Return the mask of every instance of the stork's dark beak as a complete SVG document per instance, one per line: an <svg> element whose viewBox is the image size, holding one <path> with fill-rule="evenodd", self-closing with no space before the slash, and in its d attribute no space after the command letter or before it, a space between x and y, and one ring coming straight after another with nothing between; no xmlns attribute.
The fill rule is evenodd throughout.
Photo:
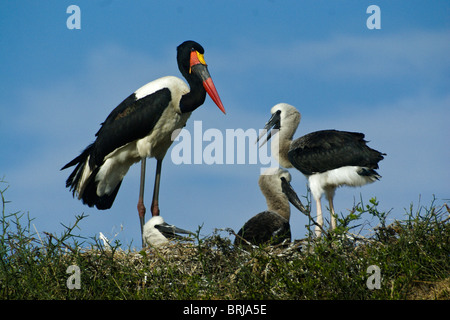
<svg viewBox="0 0 450 320"><path fill-rule="evenodd" d="M203 85L208 94L223 113L226 114L225 110L217 91L207 68L203 55L195 50L191 52L190 65L190 72L192 72L201 78L203 82Z"/></svg>
<svg viewBox="0 0 450 320"><path fill-rule="evenodd" d="M265 135L267 134L266 139L262 141L262 142L259 147L262 147L265 143L269 141L272 136L272 129L279 130L280 128L280 118L281 111L278 110L276 113L274 113L264 127L263 130L258 138L257 137L256 143L258 143L261 138ZM277 132L276 130L275 135Z"/></svg>
<svg viewBox="0 0 450 320"><path fill-rule="evenodd" d="M308 213L306 209L303 205L296 193L288 181L283 177L281 177L282 186L282 190L283 192L287 197L290 203L292 204L299 210L305 214L309 214Z"/></svg>
<svg viewBox="0 0 450 320"><path fill-rule="evenodd" d="M167 224L165 221L164 223L156 225L155 226L166 238L171 239L178 238L176 239L184 238L181 236L177 234L183 234L194 235L194 233L190 232L190 231L179 228L173 225Z"/></svg>

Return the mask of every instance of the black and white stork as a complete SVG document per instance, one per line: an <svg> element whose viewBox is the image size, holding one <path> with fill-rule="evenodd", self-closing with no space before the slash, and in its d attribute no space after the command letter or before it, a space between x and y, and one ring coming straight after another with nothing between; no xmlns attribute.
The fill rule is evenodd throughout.
<svg viewBox="0 0 450 320"><path fill-rule="evenodd" d="M261 190L266 199L268 210L262 212L249 219L239 231L234 242L235 245L246 245L246 242L256 245L267 243L274 245L282 243L285 241L291 241L290 216L290 202L297 208L303 212L305 209L290 184L291 176L288 171L280 168L270 168L261 174L258 182Z"/></svg>
<svg viewBox="0 0 450 320"><path fill-rule="evenodd" d="M145 175L146 157L154 157L157 162L153 197L151 207L152 217L160 214L158 202L162 160L180 129L184 127L192 112L204 103L207 93L224 114L225 110L207 68L204 58L204 50L201 45L193 41L186 41L177 47L177 61L179 70L187 81L190 87L181 79L173 76L166 76L148 83L137 90L122 102L113 110L102 124L96 135L96 140L91 144L77 157L65 165L61 170L71 167L76 166L66 181L66 186L85 204L102 210L111 208L124 177L133 163L141 161L140 193L137 207L139 215L142 236L146 209L143 202Z"/></svg>
<svg viewBox="0 0 450 320"><path fill-rule="evenodd" d="M329 207L331 214L331 229L336 228L336 218L333 201L336 188L344 185L356 187L374 182L382 177L375 170L385 154L368 147L364 139L365 135L362 133L332 130L323 130L309 133L293 141L293 136L301 120L301 115L296 108L288 104L280 103L271 108L272 116L265 126L257 141L267 132L266 138L261 145L268 141L272 136L272 129L277 129L278 133L271 146L272 153L282 167L289 168L295 167L307 177L312 195L315 200L317 209L317 224L315 229L316 237L322 234L323 218L320 198L325 194L329 203Z"/></svg>
<svg viewBox="0 0 450 320"><path fill-rule="evenodd" d="M143 231L144 245L147 245L157 247L167 244L173 239L183 239L186 238L178 234L195 235L191 232L177 227L173 225L167 224L161 216L153 216L144 226Z"/></svg>

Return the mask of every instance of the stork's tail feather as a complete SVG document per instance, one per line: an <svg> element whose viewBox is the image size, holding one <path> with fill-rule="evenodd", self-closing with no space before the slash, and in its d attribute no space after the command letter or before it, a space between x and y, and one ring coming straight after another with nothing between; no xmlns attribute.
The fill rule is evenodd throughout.
<svg viewBox="0 0 450 320"><path fill-rule="evenodd" d="M82 202L90 207L96 207L101 210L110 209L119 190L122 181L120 181L111 193L100 196L97 193L98 182L95 178L101 166L97 166L93 168L85 168L89 165L90 155L94 144L91 144L77 157L65 165L61 170L77 165L66 181L66 187L72 191L74 197L79 198Z"/></svg>
<svg viewBox="0 0 450 320"><path fill-rule="evenodd" d="M378 174L378 172L373 169L369 168L363 167L357 172L360 176L365 176L370 178L374 180L372 181L379 180L381 177L382 176Z"/></svg>
<svg viewBox="0 0 450 320"><path fill-rule="evenodd" d="M97 209L102 210L110 209L112 206L121 185L122 181L120 181L114 190L109 194L105 194L101 196L98 196L97 191L98 182L93 179L97 174L99 168L97 168L91 175L90 179L87 181L81 197L82 202L90 207L95 206Z"/></svg>
<svg viewBox="0 0 450 320"><path fill-rule="evenodd" d="M76 165L76 166L72 173L71 173L66 181L66 187L70 189L75 197L75 193L80 192L82 186L79 186L83 173L88 162L89 156L93 146L93 144L91 144L78 156L61 168L63 170Z"/></svg>

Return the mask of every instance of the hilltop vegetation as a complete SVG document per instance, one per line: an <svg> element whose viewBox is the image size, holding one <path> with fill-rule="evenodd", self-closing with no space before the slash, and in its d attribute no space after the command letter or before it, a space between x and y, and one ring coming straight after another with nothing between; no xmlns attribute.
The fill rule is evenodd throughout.
<svg viewBox="0 0 450 320"><path fill-rule="evenodd" d="M247 249L233 247L231 231L218 230L211 236L200 238L199 233L189 242L177 242L161 249L151 248L140 251L123 249L123 244L117 242L106 248L98 238L84 239L75 234L76 226L85 216L77 216L74 223L58 236L48 232L37 234L32 230L30 217L22 212L8 213L5 196L6 186L2 184L0 189L3 205L0 220L0 299L230 299L450 299L450 239L449 216L450 210L446 204L437 205L434 200L429 207L422 207L405 213L405 219L386 225L386 212L378 212L376 199L372 199L369 205L358 204L345 219L339 219L339 229L319 239L314 239L311 234L287 247L264 246ZM372 230L370 237L351 235L350 222L358 221L362 214L370 214L379 220L378 226Z"/></svg>

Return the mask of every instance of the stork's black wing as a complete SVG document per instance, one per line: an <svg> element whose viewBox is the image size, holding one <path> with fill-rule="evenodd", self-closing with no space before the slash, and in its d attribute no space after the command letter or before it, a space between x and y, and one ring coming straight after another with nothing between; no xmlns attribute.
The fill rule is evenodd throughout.
<svg viewBox="0 0 450 320"><path fill-rule="evenodd" d="M276 213L269 211L264 211L249 219L239 231L234 243L237 245L245 244L242 238L255 245L266 243L274 244L273 245L282 243L285 239L291 240L291 236L290 225L288 221Z"/></svg>
<svg viewBox="0 0 450 320"><path fill-rule="evenodd" d="M359 166L374 169L378 168L378 162L382 160L384 154L370 148L366 144L363 133L350 132L333 130L322 130L313 132L295 140L291 145L288 156L293 166L306 175L310 175L314 173L319 173L345 166Z"/></svg>
<svg viewBox="0 0 450 320"><path fill-rule="evenodd" d="M95 205L99 209L107 209L111 207L113 202L120 187L121 181L110 193L100 196L97 195L95 177L107 154L128 143L146 136L152 131L165 109L169 105L171 98L171 93L168 88L164 88L139 99L137 99L134 93L117 106L110 114L102 125L100 129L96 134L97 138L94 143L90 144L80 155L65 165L62 170L76 165L76 167L67 180L65 185L75 194L82 174L86 165L86 161L89 157L89 165L93 172L85 183L85 186L81 196L83 202L91 207Z"/></svg>
<svg viewBox="0 0 450 320"><path fill-rule="evenodd" d="M150 133L171 101L171 93L168 88L164 88L139 99L137 99L134 93L127 98L114 109L103 123L100 129L96 134L97 138L93 145L91 153L90 163L91 167L101 165L105 156L116 149L125 145L130 142L144 137Z"/></svg>

